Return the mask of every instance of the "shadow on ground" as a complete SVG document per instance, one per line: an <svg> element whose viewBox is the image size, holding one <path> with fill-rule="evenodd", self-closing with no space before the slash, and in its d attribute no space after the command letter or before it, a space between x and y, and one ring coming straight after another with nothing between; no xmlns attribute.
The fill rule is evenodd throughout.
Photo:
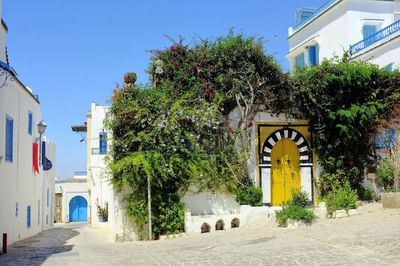
<svg viewBox="0 0 400 266"><path fill-rule="evenodd" d="M55 228L44 231L35 236L16 242L8 248L8 253L0 256L0 265L4 266L15 265L23 265L40 266L49 256L73 256L72 249L74 245L67 245L66 241L80 234L78 230L79 226L74 227L64 228Z"/></svg>

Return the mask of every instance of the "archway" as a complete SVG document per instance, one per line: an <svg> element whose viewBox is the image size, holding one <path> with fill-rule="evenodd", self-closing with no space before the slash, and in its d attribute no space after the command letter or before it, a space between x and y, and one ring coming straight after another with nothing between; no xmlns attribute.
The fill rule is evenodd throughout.
<svg viewBox="0 0 400 266"><path fill-rule="evenodd" d="M291 190L294 188L300 188L307 193L311 202L313 197L312 176L312 156L306 138L299 131L285 126L280 129L273 132L267 137L263 144L259 159L260 175L260 182L263 192L263 204L270 205L281 205L282 202L291 198Z"/></svg>
<svg viewBox="0 0 400 266"><path fill-rule="evenodd" d="M72 222L87 221L87 208L88 204L86 199L84 197L80 196L75 196L70 200L69 205L69 221Z"/></svg>

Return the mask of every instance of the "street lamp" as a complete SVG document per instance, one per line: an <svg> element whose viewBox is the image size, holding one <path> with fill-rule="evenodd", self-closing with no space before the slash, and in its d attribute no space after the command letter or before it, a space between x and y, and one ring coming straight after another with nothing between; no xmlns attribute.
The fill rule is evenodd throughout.
<svg viewBox="0 0 400 266"><path fill-rule="evenodd" d="M39 165L42 166L42 150L41 152L42 146L42 136L46 130L47 126L47 125L42 119L37 125L39 136ZM44 207L44 200L45 196L43 194L45 190L45 183L43 180L42 187L42 203L41 201L42 208L42 231L44 228L44 217L43 213Z"/></svg>
<svg viewBox="0 0 400 266"><path fill-rule="evenodd" d="M40 135L40 137L43 135L47 127L47 125L42 119L37 126L38 127L38 131Z"/></svg>
<svg viewBox="0 0 400 266"><path fill-rule="evenodd" d="M37 128L38 126L38 131L40 136L39 137L39 165L42 165L42 160L41 156L42 157L41 153L42 145L42 136L44 133L47 127L47 124L42 120L38 123Z"/></svg>

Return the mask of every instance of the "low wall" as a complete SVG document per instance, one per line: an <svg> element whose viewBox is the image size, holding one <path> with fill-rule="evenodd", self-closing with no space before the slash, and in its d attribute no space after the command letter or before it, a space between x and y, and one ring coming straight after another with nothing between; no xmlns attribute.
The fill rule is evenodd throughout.
<svg viewBox="0 0 400 266"><path fill-rule="evenodd" d="M400 192L394 193L395 192L391 192L389 193L382 193L381 195L381 199L383 208L394 208L399 209L400 207Z"/></svg>
<svg viewBox="0 0 400 266"><path fill-rule="evenodd" d="M198 193L196 193L194 188L191 188L185 195L183 198L183 202L190 211L192 215L218 215L240 213L240 205L236 201L234 195L227 194L218 192L205 191Z"/></svg>
<svg viewBox="0 0 400 266"><path fill-rule="evenodd" d="M276 210L280 209L280 207L266 207L268 206L252 207L247 205L243 205L238 208L238 212L234 213L199 215L195 215L191 213L190 209L187 209L185 216L185 233L189 234L196 233L204 233L204 229L207 227L210 229L206 232L221 230L226 230L257 222L266 222L270 217L275 215ZM223 225L224 225L222 229L220 228L221 220Z"/></svg>

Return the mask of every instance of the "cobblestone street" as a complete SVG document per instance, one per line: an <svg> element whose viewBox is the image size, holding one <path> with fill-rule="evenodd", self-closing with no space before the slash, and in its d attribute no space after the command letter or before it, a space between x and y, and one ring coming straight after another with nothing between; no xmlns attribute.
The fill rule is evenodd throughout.
<svg viewBox="0 0 400 266"><path fill-rule="evenodd" d="M294 229L287 229L277 228L272 221L236 229L199 235L192 235L169 240L164 240L149 242L138 242L112 243L104 230L88 228L85 224L73 224L58 226L36 237L21 241L8 248L10 253L0 256L0 265L400 265L400 210L383 210L379 204L369 204L360 208L360 215L336 220L321 220L311 226Z"/></svg>

